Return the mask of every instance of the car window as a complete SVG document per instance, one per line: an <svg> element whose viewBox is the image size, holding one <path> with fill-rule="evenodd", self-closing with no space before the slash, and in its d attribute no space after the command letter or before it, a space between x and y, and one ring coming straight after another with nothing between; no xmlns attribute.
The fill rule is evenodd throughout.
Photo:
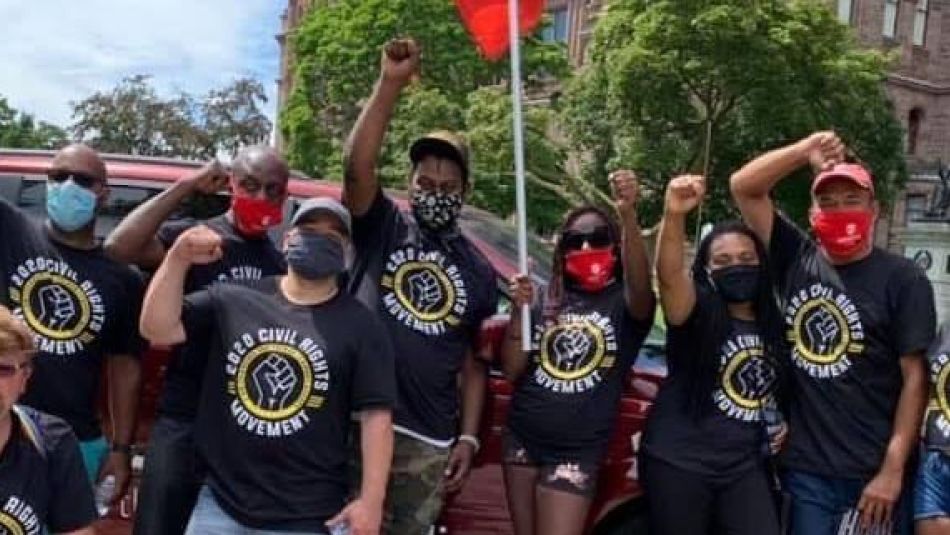
<svg viewBox="0 0 950 535"><path fill-rule="evenodd" d="M517 246L517 232L514 226L495 216L484 212L473 210L464 210L460 219L460 224L463 230L476 236L507 257L516 261L518 253ZM551 272L552 252L552 247L541 239L529 233L528 240L528 255L535 263L534 275L543 280L548 280Z"/></svg>

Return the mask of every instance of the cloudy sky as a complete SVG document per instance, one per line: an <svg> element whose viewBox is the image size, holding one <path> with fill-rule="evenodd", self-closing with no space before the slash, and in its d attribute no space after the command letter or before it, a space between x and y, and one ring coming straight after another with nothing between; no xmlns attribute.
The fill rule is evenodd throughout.
<svg viewBox="0 0 950 535"><path fill-rule="evenodd" d="M124 77L136 74L151 74L153 83L163 94L180 90L198 95L240 76L253 76L263 83L269 94L268 113L273 118L276 106L276 80L278 76L279 50L274 38L280 27L279 16L287 2L279 0L0 0L0 95L6 97L14 108L33 114L39 119L63 126L70 122L69 102L81 99L96 91L109 89Z"/></svg>

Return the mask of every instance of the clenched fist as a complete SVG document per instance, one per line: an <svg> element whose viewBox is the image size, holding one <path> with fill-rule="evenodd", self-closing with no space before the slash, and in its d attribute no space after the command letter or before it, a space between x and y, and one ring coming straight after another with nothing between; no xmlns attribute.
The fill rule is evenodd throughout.
<svg viewBox="0 0 950 535"><path fill-rule="evenodd" d="M634 172L629 170L619 170L610 174L609 179L612 194L617 212L623 217L635 215L640 189L638 178Z"/></svg>
<svg viewBox="0 0 950 535"><path fill-rule="evenodd" d="M223 242L222 237L207 226L199 225L186 231L178 237L169 253L179 260L191 264L209 264L220 259L223 253Z"/></svg>
<svg viewBox="0 0 950 535"><path fill-rule="evenodd" d="M810 163L815 172L821 172L830 169L835 165L844 161L845 153L845 145L835 132L831 131L816 132L802 141L803 147Z"/></svg>
<svg viewBox="0 0 950 535"><path fill-rule="evenodd" d="M383 79L395 82L401 85L407 85L418 73L421 56L421 48L412 38L391 40L384 46L381 63L381 71Z"/></svg>
<svg viewBox="0 0 950 535"><path fill-rule="evenodd" d="M667 186L665 201L665 210L670 213L679 214L685 214L696 208L703 200L706 190L705 177L697 175L682 175L672 179Z"/></svg>

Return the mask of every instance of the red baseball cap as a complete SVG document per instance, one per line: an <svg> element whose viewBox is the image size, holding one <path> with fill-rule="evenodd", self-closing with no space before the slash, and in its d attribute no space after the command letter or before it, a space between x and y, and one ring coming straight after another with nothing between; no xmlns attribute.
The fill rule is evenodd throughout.
<svg viewBox="0 0 950 535"><path fill-rule="evenodd" d="M811 190L812 194L815 194L819 187L836 179L845 179L874 194L875 192L872 176L866 168L858 164L846 163L836 164L836 165L830 169L822 172L816 176L812 183Z"/></svg>

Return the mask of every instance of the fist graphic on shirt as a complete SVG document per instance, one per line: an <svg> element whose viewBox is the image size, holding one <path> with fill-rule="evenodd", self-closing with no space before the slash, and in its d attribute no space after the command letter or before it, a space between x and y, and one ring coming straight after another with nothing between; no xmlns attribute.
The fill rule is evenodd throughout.
<svg viewBox="0 0 950 535"><path fill-rule="evenodd" d="M438 278L431 271L425 270L414 274L408 277L408 281L411 300L415 308L423 312L429 312L437 307L443 298L442 292Z"/></svg>
<svg viewBox="0 0 950 535"><path fill-rule="evenodd" d="M285 358L275 354L271 354L262 361L255 369L252 374L253 383L258 395L257 400L258 406L267 410L280 410L285 407L298 381L294 368Z"/></svg>
<svg viewBox="0 0 950 535"><path fill-rule="evenodd" d="M817 354L825 354L830 350L833 343L840 333L839 326L833 315L824 309L817 309L805 322L805 329L811 351Z"/></svg>
<svg viewBox="0 0 950 535"><path fill-rule="evenodd" d="M583 331L576 329L565 329L557 334L552 342L554 355L555 359L554 364L557 369L568 371L575 370L579 367L590 350L592 344L590 339Z"/></svg>
<svg viewBox="0 0 950 535"><path fill-rule="evenodd" d="M61 328L75 316L76 312L75 304L71 295L61 286L53 284L42 287L38 292L39 302L39 309L37 315L41 322L52 328Z"/></svg>
<svg viewBox="0 0 950 535"><path fill-rule="evenodd" d="M737 390L744 398L751 400L757 400L762 398L768 392L776 378L774 369L770 366L764 363L761 359L755 358L748 361L736 374L735 378Z"/></svg>

